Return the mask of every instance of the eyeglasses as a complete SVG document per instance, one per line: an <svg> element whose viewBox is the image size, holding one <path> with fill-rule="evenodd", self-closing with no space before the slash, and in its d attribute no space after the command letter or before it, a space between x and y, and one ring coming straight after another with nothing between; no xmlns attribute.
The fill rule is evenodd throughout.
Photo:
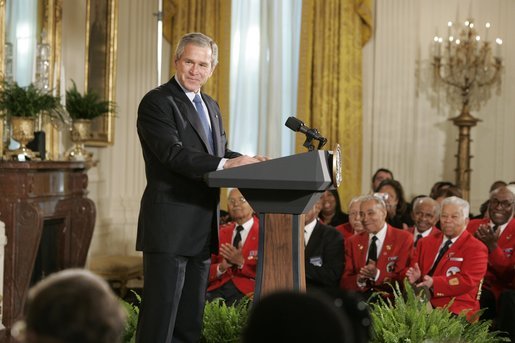
<svg viewBox="0 0 515 343"><path fill-rule="evenodd" d="M494 198L492 200L491 198L489 204L492 208L496 208L500 205L502 209L508 209L513 205L513 201L503 200L505 201L500 201Z"/></svg>
<svg viewBox="0 0 515 343"><path fill-rule="evenodd" d="M349 212L349 217L358 217L359 215L359 211L353 211Z"/></svg>
<svg viewBox="0 0 515 343"><path fill-rule="evenodd" d="M243 204L247 202L245 198L244 197L240 197L237 199L232 198L228 199L228 203L233 206L237 205L238 204Z"/></svg>

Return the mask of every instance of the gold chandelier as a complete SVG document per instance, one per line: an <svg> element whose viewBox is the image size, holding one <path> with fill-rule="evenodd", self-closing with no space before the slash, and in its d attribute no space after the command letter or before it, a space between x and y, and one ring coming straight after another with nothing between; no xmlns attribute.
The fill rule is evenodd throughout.
<svg viewBox="0 0 515 343"><path fill-rule="evenodd" d="M436 92L444 92L447 100L452 110L461 111L458 116L450 119L459 129L458 149L456 175L456 184L462 189L464 198L468 200L470 189L470 129L480 120L470 114L470 110L478 110L490 98L492 90L496 85L498 95L500 93L502 62L501 55L502 40L498 37L495 42L495 51L493 51L492 43L488 40L488 36L491 24L486 22L483 38L476 29L473 19L468 19L463 26L448 21L447 38L435 36L434 41L433 59L434 79L433 86Z"/></svg>

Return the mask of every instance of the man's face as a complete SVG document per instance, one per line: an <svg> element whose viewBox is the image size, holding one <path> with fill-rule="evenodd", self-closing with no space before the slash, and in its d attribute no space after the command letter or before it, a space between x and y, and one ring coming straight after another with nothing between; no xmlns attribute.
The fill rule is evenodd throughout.
<svg viewBox="0 0 515 343"><path fill-rule="evenodd" d="M315 205L306 213L305 214L305 222L304 220L305 225L309 224L310 223L317 218L320 211L322 207L322 201L320 200L315 203Z"/></svg>
<svg viewBox="0 0 515 343"><path fill-rule="evenodd" d="M442 207L442 211L440 217L440 222L442 233L448 238L453 238L458 236L465 229L469 222L469 218L464 218L462 210L458 205L452 204L447 204Z"/></svg>
<svg viewBox="0 0 515 343"><path fill-rule="evenodd" d="M488 210L491 221L496 225L502 225L508 222L512 218L514 211L514 198L513 194L508 189L504 188L500 188L492 193L489 202L489 208Z"/></svg>
<svg viewBox="0 0 515 343"><path fill-rule="evenodd" d="M376 190L379 185L383 180L388 179L392 179L392 175L390 173L383 171L381 171L377 173L373 180L372 187L373 190Z"/></svg>
<svg viewBox="0 0 515 343"><path fill-rule="evenodd" d="M249 220L252 216L253 210L249 204L242 195L239 190L233 189L230 193L228 199L228 211L232 219L238 223L238 224L242 224Z"/></svg>
<svg viewBox="0 0 515 343"><path fill-rule="evenodd" d="M364 229L370 233L376 233L384 226L386 218L386 211L382 208L373 200L369 200L361 202L360 209L360 215Z"/></svg>
<svg viewBox="0 0 515 343"><path fill-rule="evenodd" d="M210 47L203 47L190 43L185 46L184 51L181 57L175 61L176 73L176 77L182 86L189 91L194 92L198 92L203 84L205 84L214 71L211 61L212 55L212 51Z"/></svg>
<svg viewBox="0 0 515 343"><path fill-rule="evenodd" d="M413 211L413 218L415 225L419 232L424 232L430 229L435 225L439 218L435 214L435 208L433 204L423 202L417 206Z"/></svg>
<svg viewBox="0 0 515 343"><path fill-rule="evenodd" d="M356 201L354 202L353 202L349 209L349 222L353 229L355 234L357 234L365 230L361 221L360 212L360 201Z"/></svg>

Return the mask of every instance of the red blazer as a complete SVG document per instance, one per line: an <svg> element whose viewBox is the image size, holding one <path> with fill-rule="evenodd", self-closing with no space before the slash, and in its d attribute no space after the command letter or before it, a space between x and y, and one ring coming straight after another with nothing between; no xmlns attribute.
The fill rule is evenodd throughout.
<svg viewBox="0 0 515 343"><path fill-rule="evenodd" d="M413 235L406 231L400 230L387 225L387 231L384 243L377 261L377 267L380 271L380 275L373 288L381 289L391 293L391 288L383 283L387 282L392 283L395 281L401 282L407 268L410 264L413 242ZM357 277L361 268L365 266L368 247L369 234L365 232L349 237L345 242L345 269L340 284L340 288L363 292L373 289L371 286L359 287L357 283Z"/></svg>
<svg viewBox="0 0 515 343"><path fill-rule="evenodd" d="M257 263L259 223L258 217L254 216L254 222L242 248L242 253L245 260L243 268L234 267L227 269L218 279L217 274L217 269L218 265L224 258L220 255L212 255L209 277L209 282L207 291L211 291L220 287L231 280L238 290L244 294L254 293ZM232 244L232 237L236 223L232 222L221 227L219 233L219 238L220 246L224 243L228 243Z"/></svg>
<svg viewBox="0 0 515 343"><path fill-rule="evenodd" d="M341 224L335 227L337 231L338 231L343 235L344 239L345 240L354 234L354 232L352 226L351 227L350 223L343 223L345 224Z"/></svg>
<svg viewBox="0 0 515 343"><path fill-rule="evenodd" d="M466 314L469 319L479 308L478 293L480 284L486 272L487 267L488 253L486 246L465 230L454 244L453 243L438 264L433 275L433 295L431 299L431 304L435 307L444 307L453 299L455 300L448 310L458 315L462 310L471 310ZM443 240L443 233L437 230L435 233L420 240L418 244L413 257L412 264L418 263L421 271L421 278L428 273L432 266Z"/></svg>
<svg viewBox="0 0 515 343"><path fill-rule="evenodd" d="M488 289L490 289L498 300L503 289L515 289L515 272L513 260L515 255L515 219L512 219L499 237L497 244L497 248L490 252L488 256L488 267L483 286ZM490 224L490 219L475 219L470 221L467 229L472 235L476 232L480 224Z"/></svg>

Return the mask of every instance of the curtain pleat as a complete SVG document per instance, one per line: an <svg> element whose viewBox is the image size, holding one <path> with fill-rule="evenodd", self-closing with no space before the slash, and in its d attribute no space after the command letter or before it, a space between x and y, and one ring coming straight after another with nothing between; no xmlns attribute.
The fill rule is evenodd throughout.
<svg viewBox="0 0 515 343"><path fill-rule="evenodd" d="M339 191L342 203L345 208L352 197L361 194L362 138L362 47L372 35L372 0L303 0L298 97L298 117L308 126L317 128L328 140L327 149L331 149L338 142L342 149L342 163L343 181ZM305 152L303 137L297 136L296 152Z"/></svg>

